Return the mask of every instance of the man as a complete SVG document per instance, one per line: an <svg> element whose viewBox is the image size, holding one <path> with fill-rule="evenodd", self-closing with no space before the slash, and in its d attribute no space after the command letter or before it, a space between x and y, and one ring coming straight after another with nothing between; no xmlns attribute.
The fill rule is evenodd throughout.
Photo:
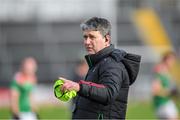
<svg viewBox="0 0 180 120"><path fill-rule="evenodd" d="M113 48L115 47L111 43L111 26L109 21L103 18L94 17L81 24L81 26L83 33L84 41L84 45L88 53L85 57L87 62L89 66L89 69L87 74L85 80L82 80L78 83L73 82L64 78L60 77L60 79L64 80L64 84L61 89L62 91L69 90L76 90L78 93L78 99L76 103L76 107L73 113L72 119L77 119L125 119L126 114L127 102L129 86L131 84L135 81L137 74L139 70L140 56L129 54L124 51Z"/></svg>

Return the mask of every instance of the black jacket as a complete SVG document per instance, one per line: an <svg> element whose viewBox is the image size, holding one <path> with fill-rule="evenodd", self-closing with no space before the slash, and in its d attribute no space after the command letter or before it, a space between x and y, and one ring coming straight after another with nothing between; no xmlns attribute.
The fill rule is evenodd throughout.
<svg viewBox="0 0 180 120"><path fill-rule="evenodd" d="M129 87L135 80L137 76L139 69L140 60L140 56L127 53L126 52L121 50L116 49L115 50L113 45L109 45L111 46L107 47L95 54L85 56L86 59L89 66L89 70L87 74L86 79L79 82L80 86L80 90L78 93L79 96L76 105L76 107L73 113L73 119L103 119L101 118L108 119L125 119L126 113L128 94Z"/></svg>

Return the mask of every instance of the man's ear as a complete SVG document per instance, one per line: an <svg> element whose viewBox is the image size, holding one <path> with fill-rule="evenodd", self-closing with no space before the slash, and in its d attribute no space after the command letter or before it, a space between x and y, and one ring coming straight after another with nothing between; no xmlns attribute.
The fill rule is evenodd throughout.
<svg viewBox="0 0 180 120"><path fill-rule="evenodd" d="M105 42L109 44L110 44L110 39L111 41L110 36L111 35L105 35Z"/></svg>

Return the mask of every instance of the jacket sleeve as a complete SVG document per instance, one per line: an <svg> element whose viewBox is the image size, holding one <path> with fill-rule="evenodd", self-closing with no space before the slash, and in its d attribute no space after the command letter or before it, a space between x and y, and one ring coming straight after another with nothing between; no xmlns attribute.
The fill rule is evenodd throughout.
<svg viewBox="0 0 180 120"><path fill-rule="evenodd" d="M119 64L121 63L110 62L112 63L106 63L106 65L100 66L99 75L98 85L97 83L96 83L84 81L80 81L80 88L79 95L95 101L105 105L109 104L114 101L117 97L123 80L123 71L121 66Z"/></svg>

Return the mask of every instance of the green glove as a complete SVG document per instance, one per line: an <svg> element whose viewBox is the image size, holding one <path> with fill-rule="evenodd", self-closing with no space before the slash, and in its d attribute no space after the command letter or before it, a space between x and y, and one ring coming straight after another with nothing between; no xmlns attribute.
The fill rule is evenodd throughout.
<svg viewBox="0 0 180 120"><path fill-rule="evenodd" d="M77 95L77 92L73 90L71 91L67 91L63 92L62 93L61 88L64 83L63 80L56 80L55 84L54 85L54 93L56 98L60 100L65 102L71 99Z"/></svg>

